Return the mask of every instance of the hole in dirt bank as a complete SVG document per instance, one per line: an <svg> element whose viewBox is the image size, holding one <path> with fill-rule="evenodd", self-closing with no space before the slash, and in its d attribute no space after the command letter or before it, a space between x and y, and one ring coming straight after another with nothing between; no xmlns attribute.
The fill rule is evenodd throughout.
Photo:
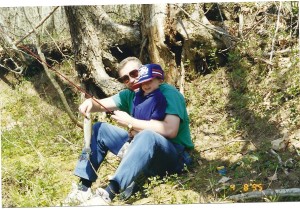
<svg viewBox="0 0 300 209"><path fill-rule="evenodd" d="M173 36L166 36L165 38L165 42L164 42L175 55L175 61L177 66L180 66L181 63L182 49L184 43L184 39L181 34L177 33Z"/></svg>
<svg viewBox="0 0 300 209"><path fill-rule="evenodd" d="M211 55L206 55L205 57L201 56L198 54L195 55L195 57L189 59L193 59L193 64L191 67L198 73L205 75L210 73L219 67L225 66L228 63L227 54L225 53L216 52ZM181 65L182 58L182 54L184 42L184 38L178 33L177 33L173 36L166 36L165 38L165 42L164 42L175 55L175 61L177 66Z"/></svg>
<svg viewBox="0 0 300 209"><path fill-rule="evenodd" d="M209 55L205 57L201 57L198 53L194 58L194 68L196 72L201 74L202 75L206 75L211 73L219 67L222 67L226 65L228 61L227 56L226 54L222 53L216 53L214 56L210 55Z"/></svg>
<svg viewBox="0 0 300 209"><path fill-rule="evenodd" d="M118 61L119 62L124 59L131 56L137 56L138 52L137 52L133 50L139 47L133 46L114 46L109 49L113 57L114 56Z"/></svg>
<svg viewBox="0 0 300 209"><path fill-rule="evenodd" d="M135 50L140 48L137 46L128 46L121 45L117 46L114 46L109 49L111 55L117 59L117 62L121 62L124 59L131 56L138 57L138 52L139 51ZM104 56L102 61L105 67L105 70L106 72L110 77L117 78L119 77L117 70L111 61L112 60L106 59Z"/></svg>
<svg viewBox="0 0 300 209"><path fill-rule="evenodd" d="M223 14L222 10L218 8L219 3L204 3L203 8L204 13L207 19L213 21L222 21L222 19L223 17L223 20L227 20L225 15ZM221 10L221 15L220 13Z"/></svg>
<svg viewBox="0 0 300 209"><path fill-rule="evenodd" d="M88 80L85 84L87 89L87 93L88 92L92 95L97 98L104 98L108 96L102 91L102 89L97 86L92 80Z"/></svg>

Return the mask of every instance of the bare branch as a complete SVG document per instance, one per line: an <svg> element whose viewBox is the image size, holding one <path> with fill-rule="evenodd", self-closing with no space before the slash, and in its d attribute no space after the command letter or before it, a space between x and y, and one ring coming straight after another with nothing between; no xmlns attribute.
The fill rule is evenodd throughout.
<svg viewBox="0 0 300 209"><path fill-rule="evenodd" d="M55 8L43 19L34 27L33 28L33 29L20 39L18 41L14 42L14 45L17 45L25 39L31 34L38 28L52 15L59 7L60 6L55 6L57 7L53 7Z"/></svg>
<svg viewBox="0 0 300 209"><path fill-rule="evenodd" d="M181 65L179 66L181 66L180 81L180 91L182 94L183 96L184 94L184 90L185 76L185 69L182 61L181 60Z"/></svg>
<svg viewBox="0 0 300 209"><path fill-rule="evenodd" d="M26 14L25 10L24 9L24 14L27 20L32 27L35 35L36 35L36 46L40 59L37 60L42 64L46 74L57 91L66 110L70 118L78 127L83 128L83 126L76 118L73 114L68 104L63 92L60 87L59 85L53 77L50 71L47 66L45 57L41 50L40 43L40 37L36 30L31 24Z"/></svg>
<svg viewBox="0 0 300 209"><path fill-rule="evenodd" d="M280 17L280 13L282 5L282 3L280 0L280 4L279 6L277 18L276 27L273 39L272 40L271 52L270 59L269 61L271 62L272 60L274 48L275 41L277 34L279 25Z"/></svg>
<svg viewBox="0 0 300 209"><path fill-rule="evenodd" d="M177 5L176 5L179 9L185 13L190 19L198 24L202 25L203 26L208 29L212 30L220 34L228 37L232 39L232 40L236 40L239 38L230 35L230 34L224 32L217 29L213 27L207 26L207 25L200 22L192 18L192 16L181 7Z"/></svg>
<svg viewBox="0 0 300 209"><path fill-rule="evenodd" d="M17 46L13 43L12 39L8 36L4 26L0 19L0 37L2 48L1 46L0 50L2 53L2 49L9 57L9 58L2 60L5 62L2 64L0 64L0 66L14 73L18 74L22 74L23 70L27 68L26 59L23 55L23 52L17 48ZM22 65L26 65L24 67L19 65L17 61ZM10 63L10 64L7 63L11 62Z"/></svg>

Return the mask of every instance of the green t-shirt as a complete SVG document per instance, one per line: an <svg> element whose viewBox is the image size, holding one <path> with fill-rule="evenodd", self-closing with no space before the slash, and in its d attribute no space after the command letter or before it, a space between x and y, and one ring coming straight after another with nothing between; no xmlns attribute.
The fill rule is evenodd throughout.
<svg viewBox="0 0 300 209"><path fill-rule="evenodd" d="M163 94L166 98L167 102L166 114L177 115L180 119L180 123L178 133L176 137L170 140L175 143L183 145L188 149L194 148L194 145L191 139L189 124L189 119L186 108L185 100L182 94L174 87L168 84L164 83L160 85L160 89ZM126 112L132 116L133 100L135 93L128 89L126 89L121 91L117 94L112 97L117 107L121 110Z"/></svg>

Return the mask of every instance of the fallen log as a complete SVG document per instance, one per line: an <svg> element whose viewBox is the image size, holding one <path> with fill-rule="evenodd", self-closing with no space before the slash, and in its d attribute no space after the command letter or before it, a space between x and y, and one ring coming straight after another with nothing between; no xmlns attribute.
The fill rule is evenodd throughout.
<svg viewBox="0 0 300 209"><path fill-rule="evenodd" d="M269 189L260 191L256 191L240 194L229 196L226 198L232 200L237 201L255 198L261 198L269 196L286 197L300 197L300 188L292 188L288 189Z"/></svg>

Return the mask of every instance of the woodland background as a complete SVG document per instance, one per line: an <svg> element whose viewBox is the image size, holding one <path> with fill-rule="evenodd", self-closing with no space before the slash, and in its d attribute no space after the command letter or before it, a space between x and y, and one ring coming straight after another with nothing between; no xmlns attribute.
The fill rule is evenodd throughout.
<svg viewBox="0 0 300 209"><path fill-rule="evenodd" d="M176 86L185 97L190 118L190 125L195 149L192 153L195 164L183 174L150 179L143 189L127 201L116 200L115 205L215 203L300 201L300 195L300 113L299 28L299 5L297 1L272 2L197 3L193 4L127 5L39 7L0 7L0 75L2 207L39 207L59 205L71 189L71 183L77 180L72 173L83 145L82 117L76 110L84 97L78 90L54 71L61 73L68 79L98 98L106 97L125 87L116 82L117 74L115 70L118 62L129 55L139 57L144 63L157 62L163 66L167 75L167 82ZM114 172L119 160L110 154L98 173L99 177L93 188L106 185L108 176ZM96 114L95 120L112 122L106 114ZM220 165L227 169L223 176L218 173ZM39 56L40 62L29 51Z"/></svg>

